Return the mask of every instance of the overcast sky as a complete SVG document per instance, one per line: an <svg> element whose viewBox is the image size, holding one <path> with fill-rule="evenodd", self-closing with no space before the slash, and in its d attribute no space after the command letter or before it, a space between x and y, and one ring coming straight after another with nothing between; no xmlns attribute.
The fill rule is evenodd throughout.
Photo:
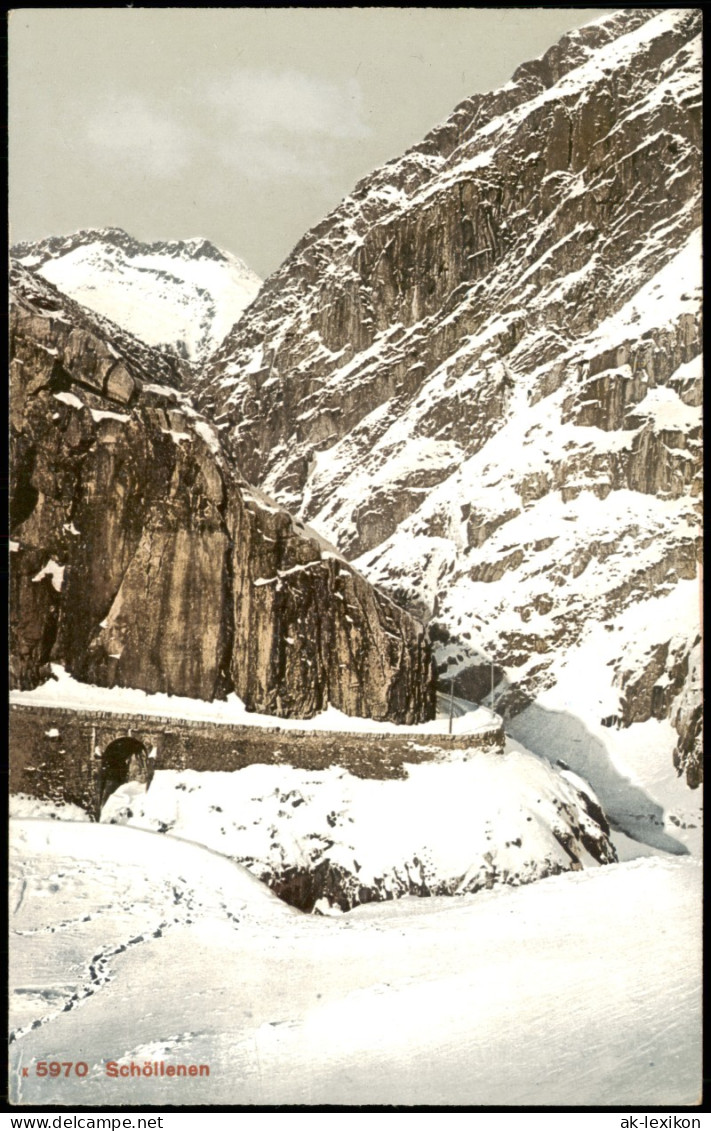
<svg viewBox="0 0 711 1131"><path fill-rule="evenodd" d="M166 9L128 8L17 8L10 15L10 193L12 241L28 240L94 226L120 226L142 241L203 236L241 257L263 277L276 268L305 231L338 203L359 178L417 141L468 95L502 86L521 62L539 56L566 31L606 14L604 8L400 8Z"/></svg>

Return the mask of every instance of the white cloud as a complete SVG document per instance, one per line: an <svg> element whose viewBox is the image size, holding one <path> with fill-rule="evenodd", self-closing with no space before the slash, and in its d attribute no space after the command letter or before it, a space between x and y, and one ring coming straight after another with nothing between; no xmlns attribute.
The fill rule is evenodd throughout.
<svg viewBox="0 0 711 1131"><path fill-rule="evenodd" d="M105 92L90 109L79 112L81 145L90 159L113 169L122 165L126 175L160 179L172 177L190 166L237 171L248 180L265 183L279 178L303 183L322 183L330 178L340 149L368 136L371 131L364 121L362 91L354 78L332 81L292 70L281 71L249 68L236 70L203 84L194 81L164 99L156 94Z"/></svg>
<svg viewBox="0 0 711 1131"><path fill-rule="evenodd" d="M324 147L313 139L298 144L293 138L276 139L243 135L232 137L219 145L218 157L222 164L233 169L237 169L249 179L257 181L268 181L278 178L284 178L306 182L313 180L321 180L329 176L330 170L329 154L324 151Z"/></svg>
<svg viewBox="0 0 711 1131"><path fill-rule="evenodd" d="M210 84L206 92L206 100L219 121L221 133L218 158L226 165L238 169L248 178L257 181L267 181L277 177L306 182L329 178L336 150L346 143L367 137L371 131L364 121L361 88L355 79L333 82L295 71L240 69Z"/></svg>
<svg viewBox="0 0 711 1131"><path fill-rule="evenodd" d="M362 94L358 82L353 78L337 83L294 71L274 71L244 68L233 72L221 80L210 83L208 99L240 135L265 136L281 133L327 137L336 139L364 137L370 132L362 119Z"/></svg>
<svg viewBox="0 0 711 1131"><path fill-rule="evenodd" d="M147 100L135 94L116 94L105 97L86 117L84 134L90 152L101 161L120 161L130 163L132 167L153 176L170 176L184 168L190 160L190 137L185 129L169 110L162 106L151 105Z"/></svg>

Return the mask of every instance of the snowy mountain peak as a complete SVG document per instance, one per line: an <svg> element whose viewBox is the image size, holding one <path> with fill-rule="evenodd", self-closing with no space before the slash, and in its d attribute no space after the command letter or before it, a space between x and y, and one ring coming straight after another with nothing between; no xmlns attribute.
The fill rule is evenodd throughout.
<svg viewBox="0 0 711 1131"><path fill-rule="evenodd" d="M11 252L13 258L19 259L27 266L36 267L51 258L57 258L78 247L97 243L113 248L119 248L132 258L141 255L168 255L172 257L205 258L237 264L242 263L245 272L252 274L246 264L230 253L224 251L203 237L192 237L182 240L162 240L145 242L136 239L119 226L107 226L98 228L87 228L62 236L52 236L33 242L23 242L13 245Z"/></svg>
<svg viewBox="0 0 711 1131"><path fill-rule="evenodd" d="M201 237L179 240L140 243L119 227L106 227L14 245L11 255L24 266L41 275L79 303L117 323L148 344L198 364L208 359L257 294L262 282L243 261Z"/></svg>

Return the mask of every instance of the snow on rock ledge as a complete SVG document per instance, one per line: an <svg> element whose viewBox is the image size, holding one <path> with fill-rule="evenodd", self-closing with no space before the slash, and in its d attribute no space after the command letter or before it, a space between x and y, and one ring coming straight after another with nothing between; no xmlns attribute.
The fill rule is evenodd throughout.
<svg viewBox="0 0 711 1131"><path fill-rule="evenodd" d="M504 884L519 885L550 875L617 860L603 812L588 786L573 775L560 773L547 762L511 744L504 755L478 751L459 760L406 766L406 780L384 781L360 779L337 767L315 773L284 766L251 766L233 773L157 772L146 793L145 786L130 782L115 792L104 807L102 820L166 833L207 846L244 865L285 900L305 911L347 910L359 904L407 896L461 895Z"/></svg>

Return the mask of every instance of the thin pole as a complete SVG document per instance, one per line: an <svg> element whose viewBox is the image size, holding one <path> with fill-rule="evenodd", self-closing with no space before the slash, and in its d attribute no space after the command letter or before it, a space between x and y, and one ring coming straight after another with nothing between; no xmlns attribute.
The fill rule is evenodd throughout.
<svg viewBox="0 0 711 1131"><path fill-rule="evenodd" d="M450 699L449 720L448 733L451 734L452 732L453 708L453 695L454 679L452 678L450 682Z"/></svg>
<svg viewBox="0 0 711 1131"><path fill-rule="evenodd" d="M96 726L92 725L91 729L89 770L91 787L96 790L97 806L96 820L100 820L100 798L101 776L101 769L99 769L97 777L96 764L96 751L97 747L96 740Z"/></svg>

